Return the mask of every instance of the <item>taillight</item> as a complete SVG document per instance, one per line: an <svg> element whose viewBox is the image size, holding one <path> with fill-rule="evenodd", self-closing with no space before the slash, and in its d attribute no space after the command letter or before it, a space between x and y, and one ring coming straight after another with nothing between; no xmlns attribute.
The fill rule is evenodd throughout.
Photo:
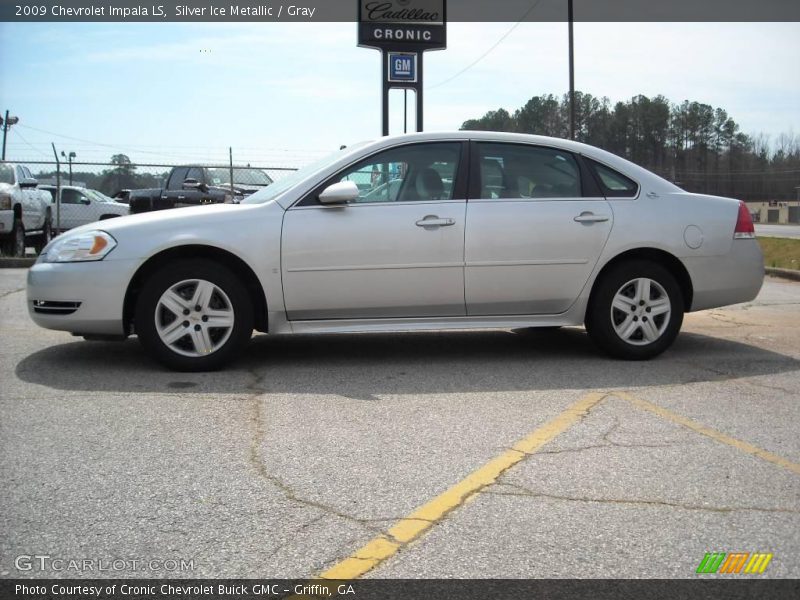
<svg viewBox="0 0 800 600"><path fill-rule="evenodd" d="M750 239L755 238L755 231L752 219L746 204L740 200L737 221L734 233L734 239Z"/></svg>

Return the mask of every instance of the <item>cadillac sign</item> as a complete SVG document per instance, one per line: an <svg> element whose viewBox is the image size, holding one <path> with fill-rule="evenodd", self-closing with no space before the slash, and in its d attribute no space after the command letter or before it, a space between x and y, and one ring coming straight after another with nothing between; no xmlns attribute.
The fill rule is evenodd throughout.
<svg viewBox="0 0 800 600"><path fill-rule="evenodd" d="M386 50L419 52L446 48L446 0L359 0L359 46Z"/></svg>

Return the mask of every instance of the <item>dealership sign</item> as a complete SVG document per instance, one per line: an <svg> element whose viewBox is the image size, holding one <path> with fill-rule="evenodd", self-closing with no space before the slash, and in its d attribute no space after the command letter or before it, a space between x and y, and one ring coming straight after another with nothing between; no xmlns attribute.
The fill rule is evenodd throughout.
<svg viewBox="0 0 800 600"><path fill-rule="evenodd" d="M389 74L388 81L391 83L403 83L401 82L413 83L417 82L417 54L388 52L388 70Z"/></svg>
<svg viewBox="0 0 800 600"><path fill-rule="evenodd" d="M359 46L387 50L419 52L446 48L446 0L359 0L359 18L358 41Z"/></svg>

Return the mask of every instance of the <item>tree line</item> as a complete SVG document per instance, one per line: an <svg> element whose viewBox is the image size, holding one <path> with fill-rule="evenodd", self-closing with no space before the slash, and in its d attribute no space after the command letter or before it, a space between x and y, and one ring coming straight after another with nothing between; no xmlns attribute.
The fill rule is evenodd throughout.
<svg viewBox="0 0 800 600"><path fill-rule="evenodd" d="M575 92L575 140L599 147L626 158L662 176L688 191L733 197L747 201L782 201L796 199L800 182L800 135L782 134L773 140L764 134L746 135L724 109L688 100L676 105L661 95L652 98L642 95L612 104L607 97L600 98L581 92ZM464 121L461 130L485 130L526 133L569 138L569 96L546 95L533 97L513 114L502 108L488 112L481 118Z"/></svg>
<svg viewBox="0 0 800 600"><path fill-rule="evenodd" d="M169 172L169 168L162 173L155 173L139 172L128 156L124 154L116 154L111 157L109 167L99 172L73 170L72 177L73 182L80 182L88 188L97 190L108 195L112 195L123 189L132 189L155 188L161 187ZM40 179L56 179L56 171L41 171L37 176ZM62 163L61 170L61 185L69 185L68 171Z"/></svg>

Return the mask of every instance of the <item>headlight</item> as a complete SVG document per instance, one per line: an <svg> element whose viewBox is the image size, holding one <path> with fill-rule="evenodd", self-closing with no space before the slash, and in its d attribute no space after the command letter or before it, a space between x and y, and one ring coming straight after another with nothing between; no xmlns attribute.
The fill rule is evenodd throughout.
<svg viewBox="0 0 800 600"><path fill-rule="evenodd" d="M56 238L42 253L39 258L39 262L77 262L102 260L117 244L116 240L108 233L96 230Z"/></svg>
<svg viewBox="0 0 800 600"><path fill-rule="evenodd" d="M10 194L4 193L0 193L0 210L7 210L11 209L12 203L12 198Z"/></svg>

